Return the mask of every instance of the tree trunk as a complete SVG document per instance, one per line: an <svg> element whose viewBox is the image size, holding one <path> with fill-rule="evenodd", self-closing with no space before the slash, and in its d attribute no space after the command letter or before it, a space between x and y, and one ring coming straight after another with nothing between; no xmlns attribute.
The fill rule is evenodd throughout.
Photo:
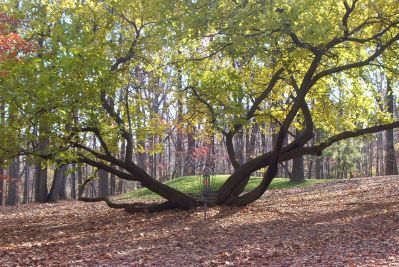
<svg viewBox="0 0 399 267"><path fill-rule="evenodd" d="M59 168L57 167L54 171L54 177L51 189L50 190L47 201L52 202L56 202L61 199L62 194L63 180L65 176L65 172L67 167L65 165Z"/></svg>
<svg viewBox="0 0 399 267"><path fill-rule="evenodd" d="M369 150L369 176L373 176L373 143L370 139L368 148Z"/></svg>
<svg viewBox="0 0 399 267"><path fill-rule="evenodd" d="M25 173L24 184L23 199L23 203L26 204L29 202L29 184L30 168L27 160L25 158Z"/></svg>
<svg viewBox="0 0 399 267"><path fill-rule="evenodd" d="M14 205L16 204L18 199L17 190L17 186L19 167L19 160L18 158L14 158L10 166L9 167L9 175L11 180L8 183L8 194L6 204L9 205Z"/></svg>
<svg viewBox="0 0 399 267"><path fill-rule="evenodd" d="M98 173L99 177L99 184L98 182L99 187L98 191L99 193L98 197L105 197L109 196L109 176L108 172L105 171L100 169Z"/></svg>
<svg viewBox="0 0 399 267"><path fill-rule="evenodd" d="M82 168L84 167L80 164L79 164L77 169L77 173L78 185L79 186L83 184L83 173Z"/></svg>
<svg viewBox="0 0 399 267"><path fill-rule="evenodd" d="M192 126L192 130L187 134L187 154L184 166L183 176L194 175L195 173L195 161L193 156L193 152L196 145L196 143L193 132L197 131L196 130L194 126Z"/></svg>
<svg viewBox="0 0 399 267"><path fill-rule="evenodd" d="M77 199L76 182L76 164L72 164L71 182L71 198L73 199Z"/></svg>
<svg viewBox="0 0 399 267"><path fill-rule="evenodd" d="M123 162L125 158L126 146L125 140L122 140L120 150L120 157L119 157ZM124 181L121 179L119 179L118 184L118 193L121 194L124 192ZM122 170L121 167L120 170Z"/></svg>
<svg viewBox="0 0 399 267"><path fill-rule="evenodd" d="M315 160L315 178L318 179L319 179L323 178L322 161L323 160L321 156L317 156ZM315 135L315 143L319 143L321 141L322 137L322 133L320 129L317 129Z"/></svg>
<svg viewBox="0 0 399 267"><path fill-rule="evenodd" d="M308 162L308 174L307 172L308 176L308 179L311 179L312 177L313 160L314 159L309 159Z"/></svg>
<svg viewBox="0 0 399 267"><path fill-rule="evenodd" d="M115 195L116 187L116 178L114 174L111 174L110 177L110 195Z"/></svg>
<svg viewBox="0 0 399 267"><path fill-rule="evenodd" d="M3 194L4 186L4 182L3 178L4 172L3 168L0 165L0 206L4 205L3 204L3 198L4 198Z"/></svg>
<svg viewBox="0 0 399 267"><path fill-rule="evenodd" d="M298 157L293 160L292 173L290 181L294 183L301 183L305 181L304 172L304 157L302 156Z"/></svg>
<svg viewBox="0 0 399 267"><path fill-rule="evenodd" d="M396 175L398 174L396 158L394 144L393 129L390 129L385 131L385 152L386 157L385 158L385 175ZM389 80L387 77L387 90L386 94L387 112L389 112L393 118L394 114L394 98L391 85Z"/></svg>
<svg viewBox="0 0 399 267"><path fill-rule="evenodd" d="M47 201L48 190L47 185L47 167L42 168L42 167L40 163L35 166L35 201L38 202L42 202L42 203Z"/></svg>
<svg viewBox="0 0 399 267"><path fill-rule="evenodd" d="M60 193L59 198L60 200L64 200L67 199L67 195L66 191L67 185L66 187L67 181L67 177L68 165L65 165L61 167L62 171L62 180Z"/></svg>

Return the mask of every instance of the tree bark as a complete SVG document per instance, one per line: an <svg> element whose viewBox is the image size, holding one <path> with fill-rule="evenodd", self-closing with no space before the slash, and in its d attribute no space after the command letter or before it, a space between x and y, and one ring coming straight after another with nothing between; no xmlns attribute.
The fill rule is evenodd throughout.
<svg viewBox="0 0 399 267"><path fill-rule="evenodd" d="M13 159L10 166L9 167L9 174L10 180L8 183L8 194L6 204L9 205L14 205L16 204L18 199L17 190L17 182L19 178L18 176L19 168L19 159L18 157Z"/></svg>
<svg viewBox="0 0 399 267"><path fill-rule="evenodd" d="M317 156L315 160L315 177L316 179L320 179L324 178L323 171L323 166L322 168L323 161L322 163L323 159L321 156ZM321 141L322 137L322 131L319 129L317 129L315 135L315 143L319 143Z"/></svg>
<svg viewBox="0 0 399 267"><path fill-rule="evenodd" d="M66 191L67 185L66 187L67 181L67 177L68 165L64 165L63 167L62 165L62 179L61 188L60 192L59 197L60 200L64 200L67 199L67 195Z"/></svg>
<svg viewBox="0 0 399 267"><path fill-rule="evenodd" d="M23 199L23 203L26 204L29 202L29 183L30 171L30 167L27 160L25 158L25 167L24 184Z"/></svg>
<svg viewBox="0 0 399 267"><path fill-rule="evenodd" d="M116 187L116 178L114 174L110 174L110 186L109 190L110 188L109 192L110 190L109 194L111 195L115 195Z"/></svg>
<svg viewBox="0 0 399 267"><path fill-rule="evenodd" d="M73 199L77 199L76 184L76 164L72 164L71 182L71 198Z"/></svg>
<svg viewBox="0 0 399 267"><path fill-rule="evenodd" d="M47 167L42 167L40 163L35 166L35 201L38 202L46 202L47 200L48 191L47 184Z"/></svg>
<svg viewBox="0 0 399 267"><path fill-rule="evenodd" d="M98 191L99 193L99 197L105 197L109 196L109 176L108 172L105 171L100 169L98 173L99 179L99 187Z"/></svg>
<svg viewBox="0 0 399 267"><path fill-rule="evenodd" d="M64 172L66 171L66 167L65 165L63 166L58 168L58 166L54 171L53 182L51 187L50 192L47 199L48 202L56 202L60 200L61 199L61 195L63 184L63 180L65 176Z"/></svg>
<svg viewBox="0 0 399 267"><path fill-rule="evenodd" d="M397 164L394 145L394 138L393 129L390 129L385 131L385 166L385 175L397 175L398 173ZM393 94L390 80L387 77L387 87L386 96L387 112L389 112L393 118L394 114L394 98Z"/></svg>
<svg viewBox="0 0 399 267"><path fill-rule="evenodd" d="M184 176L195 175L195 161L193 156L193 152L196 145L196 143L193 132L197 131L196 130L194 126L191 126L192 128L187 135L187 156L185 161L183 174Z"/></svg>
<svg viewBox="0 0 399 267"><path fill-rule="evenodd" d="M293 159L292 173L290 181L294 183L302 183L305 181L304 170L304 158L305 157L301 156L300 157Z"/></svg>
<svg viewBox="0 0 399 267"><path fill-rule="evenodd" d="M3 204L3 200L4 196L3 194L4 186L4 182L3 178L4 172L3 168L0 165L0 206L4 205Z"/></svg>

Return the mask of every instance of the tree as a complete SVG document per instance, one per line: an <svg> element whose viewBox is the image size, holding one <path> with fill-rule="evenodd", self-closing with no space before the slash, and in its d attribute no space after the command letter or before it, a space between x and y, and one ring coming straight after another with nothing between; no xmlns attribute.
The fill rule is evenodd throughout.
<svg viewBox="0 0 399 267"><path fill-rule="evenodd" d="M14 29L20 24L19 20L0 11L0 65L7 65L7 63L16 64L27 54L33 51L33 48L30 42L21 37ZM17 186L19 163L18 154L10 153L10 154L15 156L11 161L9 168L9 172L8 195L6 203L8 205L14 205L18 202ZM0 96L0 110L1 116L0 123L1 127L7 125L15 128L14 124L16 108L13 103L7 102L4 98ZM3 177L0 177L0 205L2 204L3 198ZM1 68L0 77L4 77L8 75L8 72L6 68ZM3 160L0 160L0 164L4 164L5 160L3 156ZM3 176L3 170L1 167L0 175ZM9 152L5 148L6 153Z"/></svg>
<svg viewBox="0 0 399 267"><path fill-rule="evenodd" d="M302 155L298 157L293 159L292 166L292 173L290 177L290 181L294 183L301 183L305 181L304 166L304 156Z"/></svg>
<svg viewBox="0 0 399 267"><path fill-rule="evenodd" d="M385 146L386 155L385 162L385 174L388 175L397 175L398 173L396 158L394 145L393 130L394 129L390 129L385 131L385 137L386 141ZM393 117L394 115L394 99L393 92L389 78L387 78L386 83L386 96L387 112L389 112Z"/></svg>
<svg viewBox="0 0 399 267"><path fill-rule="evenodd" d="M305 181L304 174L304 158L305 157L301 156L300 157L293 159L292 176L290 180L292 182L297 183L301 183Z"/></svg>
<svg viewBox="0 0 399 267"><path fill-rule="evenodd" d="M168 128L150 100L157 88L163 89L161 106L174 111L179 110L171 92L179 89L173 77L183 77L184 84L179 92L187 109L184 115L194 118L198 135L208 136L212 133L223 137L230 162L235 170L218 191L216 204L242 206L251 203L262 196L277 173L279 163L306 155L320 155L324 149L341 140L398 127L399 123L377 111L369 87L360 81L359 72L372 69L391 70L394 64L379 61L381 57L396 49L399 38L399 3L393 0L377 1L256 1L145 1L121 1L47 2L43 5L22 0L19 6L9 5L10 13L28 13L31 26L24 27L24 32L42 45L39 58L33 57L24 64L8 64L9 75L2 80L2 88L14 88L1 91L1 96L8 101L16 102L20 116L18 127L10 129L7 136L19 154L29 154L51 161L67 163L85 163L126 180L135 181L166 199L165 203L151 205L133 204L126 209L134 212L145 209L152 211L168 208L190 209L200 205L195 199L158 181L137 163L142 149L150 155L161 151L155 140L162 140ZM276 125L276 137L273 149L244 160L244 149L237 149L236 144L243 144L244 131L272 124ZM267 170L260 184L253 191L242 193L251 174L263 168ZM320 127L330 134L318 143L306 146ZM38 137L49 142L46 146L25 147L27 140L36 145ZM116 157L121 142L125 142L124 157ZM155 141L148 146L140 146L141 141L150 138ZM27 134L37 125L46 125L38 128L38 135ZM100 146L90 147L93 137ZM287 134L292 135L292 140L286 145ZM296 129L300 134L292 134L290 129ZM104 198L110 206L117 205Z"/></svg>
<svg viewBox="0 0 399 267"><path fill-rule="evenodd" d="M6 204L9 205L14 205L18 202L17 187L18 182L19 178L19 159L15 158L9 167L8 176L9 176L8 187L8 194Z"/></svg>

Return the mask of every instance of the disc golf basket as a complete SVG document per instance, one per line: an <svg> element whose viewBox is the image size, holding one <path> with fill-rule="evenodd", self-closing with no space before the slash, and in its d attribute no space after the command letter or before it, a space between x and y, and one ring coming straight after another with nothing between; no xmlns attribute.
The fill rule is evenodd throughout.
<svg viewBox="0 0 399 267"><path fill-rule="evenodd" d="M204 204L213 204L216 200L216 192L214 175L212 174L212 170L208 167L204 167L202 175L199 175L199 177L198 181L199 185L198 196L197 195L198 201L204 202Z"/></svg>
<svg viewBox="0 0 399 267"><path fill-rule="evenodd" d="M215 176L213 173L213 169L211 164L202 164L203 169L197 168L196 172L196 176L188 176L185 181L180 181L177 189L193 198L200 203L201 206L205 207L205 219L206 217L206 208L215 204L217 196L217 189L216 185Z"/></svg>

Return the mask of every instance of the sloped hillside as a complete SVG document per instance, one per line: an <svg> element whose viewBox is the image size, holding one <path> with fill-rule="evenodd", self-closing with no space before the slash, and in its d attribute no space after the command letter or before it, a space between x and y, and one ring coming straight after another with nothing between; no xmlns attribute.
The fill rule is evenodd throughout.
<svg viewBox="0 0 399 267"><path fill-rule="evenodd" d="M300 266L363 266L399 266L399 176L390 177L374 177L332 182L299 189L285 189L268 191L263 199L245 208L235 208L231 209L213 208L208 210L208 217L205 221L203 210L178 212L169 211L155 214L128 214L121 210L114 210L101 203L84 203L68 201L56 204L33 204L16 207L0 207L0 265L40 265L44 266L66 264L73 266L101 265L122 266L260 266L264 265L281 266L295 265Z"/></svg>

